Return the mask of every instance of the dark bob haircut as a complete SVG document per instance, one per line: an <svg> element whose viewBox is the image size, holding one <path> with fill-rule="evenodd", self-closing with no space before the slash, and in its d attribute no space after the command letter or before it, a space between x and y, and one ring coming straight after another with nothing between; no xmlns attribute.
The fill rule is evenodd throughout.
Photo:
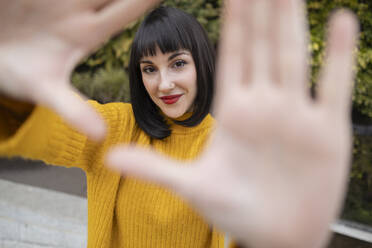
<svg viewBox="0 0 372 248"><path fill-rule="evenodd" d="M168 53L183 49L190 51L195 64L197 75L197 94L193 104L193 113L188 119L181 121L175 121L177 124L190 127L198 125L210 111L214 90L215 56L214 49L211 44L204 29L194 17L176 8L162 6L149 13L140 26L135 36L132 46L129 67L130 90L132 106L136 121L141 129L153 138L162 139L168 137L171 133L170 129L155 103L151 99L144 86L139 62L142 57L156 55L156 47L159 47L162 53Z"/></svg>

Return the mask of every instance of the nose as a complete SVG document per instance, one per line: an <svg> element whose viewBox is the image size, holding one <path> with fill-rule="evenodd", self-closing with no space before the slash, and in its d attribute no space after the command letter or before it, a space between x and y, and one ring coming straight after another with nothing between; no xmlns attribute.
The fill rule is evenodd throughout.
<svg viewBox="0 0 372 248"><path fill-rule="evenodd" d="M175 85L171 76L165 71L160 73L160 78L159 91L164 91L166 92L171 90L174 89Z"/></svg>

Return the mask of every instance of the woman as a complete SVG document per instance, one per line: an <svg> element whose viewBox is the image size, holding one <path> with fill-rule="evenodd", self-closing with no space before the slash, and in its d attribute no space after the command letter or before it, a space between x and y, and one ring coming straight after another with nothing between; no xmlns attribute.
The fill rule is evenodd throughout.
<svg viewBox="0 0 372 248"><path fill-rule="evenodd" d="M134 39L129 67L130 75L132 104L114 103L103 105L93 102L92 105L104 116L109 128L108 137L101 143L94 143L61 122L58 116L41 107L34 109L27 120L17 132L13 140L16 144L17 149L8 149L8 155L20 155L34 159L41 159L50 164L81 168L86 172L88 189L88 246L97 247L219 247L223 245L223 236L211 227L186 204L172 193L159 187L128 177L122 177L103 166L103 157L107 149L114 144L131 143L143 147L149 147L172 158L180 160L191 160L201 152L212 128L213 120L209 113L213 96L214 52L204 30L195 18L178 9L166 7L159 7L151 12L144 20ZM32 147L24 144L34 143Z"/></svg>
<svg viewBox="0 0 372 248"><path fill-rule="evenodd" d="M137 32L133 42L129 66L132 106L128 106L129 116L123 117L129 125L120 125L128 137L126 143L134 143L140 146L145 146L179 160L191 160L200 153L211 130L213 121L209 113L213 95L214 53L206 34L200 24L191 16L175 8L161 7L151 12L145 19ZM138 240L134 246L143 247L155 247L161 244L167 247L216 247L223 243L222 237L214 231L177 198L172 194L155 186L148 185L136 180L128 178L121 180L117 201L117 244L131 244L132 240ZM132 109L135 120L130 117Z"/></svg>
<svg viewBox="0 0 372 248"><path fill-rule="evenodd" d="M227 0L225 25L222 33L216 109L218 124L209 148L197 161L179 166L163 157L132 149L113 151L107 158L111 165L126 173L156 182L170 188L184 197L209 220L249 247L320 247L327 241L329 225L337 215L346 180L350 140L347 110L351 91L353 51L357 29L356 21L348 12L335 15L331 23L327 65L324 70L318 100L311 99L306 92L306 29L302 6L300 0L255 1ZM80 0L55 1L52 9L49 1L37 0L32 2L33 11L24 11L23 4L30 6L27 0L13 1L0 1L2 30L0 37L0 86L2 94L50 106L72 125L93 138L102 138L104 129L90 109L68 91L68 76L74 64L107 37L156 1L139 0L135 1ZM104 143L88 142L85 136L67 128L56 115L38 106L29 117L26 109L0 97L1 105L0 154L6 156L22 155L33 158L44 158L57 164L70 166L78 164L87 171L89 193L89 246L108 247L115 240L119 240L117 215L122 214L115 198L118 193L119 176L100 166L91 167L94 161L99 166L110 143L136 140L139 145L149 146L158 144L155 148L161 153L168 152L159 142L141 131L121 136L117 131L122 126L133 128L136 124L134 118L122 118L122 113L128 113L129 105L108 104L104 107L93 104L109 122L109 134ZM174 127L184 127L167 118L173 132L165 141L183 133ZM159 104L175 101L186 89L175 85L177 93ZM164 71L158 60L151 60L160 68L142 68L145 72ZM44 143L43 149L36 149L34 142ZM161 214L162 206L155 206L152 210ZM122 224L133 222L130 218L121 220ZM132 228L133 234L138 236L139 228ZM208 115L196 128L207 123ZM149 217L142 226L155 220ZM199 138L206 134L205 130L200 130ZM159 188L159 194L153 194L154 198L164 193ZM189 117L190 113L182 116L181 121ZM122 180L123 184L136 181ZM179 153L169 154L175 158ZM104 218L106 213L113 218ZM175 68L182 67L180 62ZM27 121L20 126L27 116ZM48 127L41 127L46 122Z"/></svg>

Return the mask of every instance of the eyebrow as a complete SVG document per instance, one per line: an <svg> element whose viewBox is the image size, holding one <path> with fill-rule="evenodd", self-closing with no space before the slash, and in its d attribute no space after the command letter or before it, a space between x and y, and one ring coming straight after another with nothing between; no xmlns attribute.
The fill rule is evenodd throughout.
<svg viewBox="0 0 372 248"><path fill-rule="evenodd" d="M170 61L175 58L181 55L189 55L189 53L185 51L183 51L174 53L173 54L169 56L168 61ZM141 59L140 64L144 63L149 64L153 64L153 62L149 60L142 60Z"/></svg>
<svg viewBox="0 0 372 248"><path fill-rule="evenodd" d="M169 56L168 61L169 61L181 55L188 55L188 53L184 51L180 52L179 52L172 54L173 55Z"/></svg>

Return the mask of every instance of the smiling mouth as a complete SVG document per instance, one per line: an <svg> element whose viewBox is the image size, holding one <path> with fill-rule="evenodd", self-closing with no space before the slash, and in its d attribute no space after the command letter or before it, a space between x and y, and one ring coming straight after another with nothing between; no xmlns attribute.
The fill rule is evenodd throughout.
<svg viewBox="0 0 372 248"><path fill-rule="evenodd" d="M173 104L177 102L183 94L179 94L175 95L172 95L160 97L161 100L166 104Z"/></svg>

